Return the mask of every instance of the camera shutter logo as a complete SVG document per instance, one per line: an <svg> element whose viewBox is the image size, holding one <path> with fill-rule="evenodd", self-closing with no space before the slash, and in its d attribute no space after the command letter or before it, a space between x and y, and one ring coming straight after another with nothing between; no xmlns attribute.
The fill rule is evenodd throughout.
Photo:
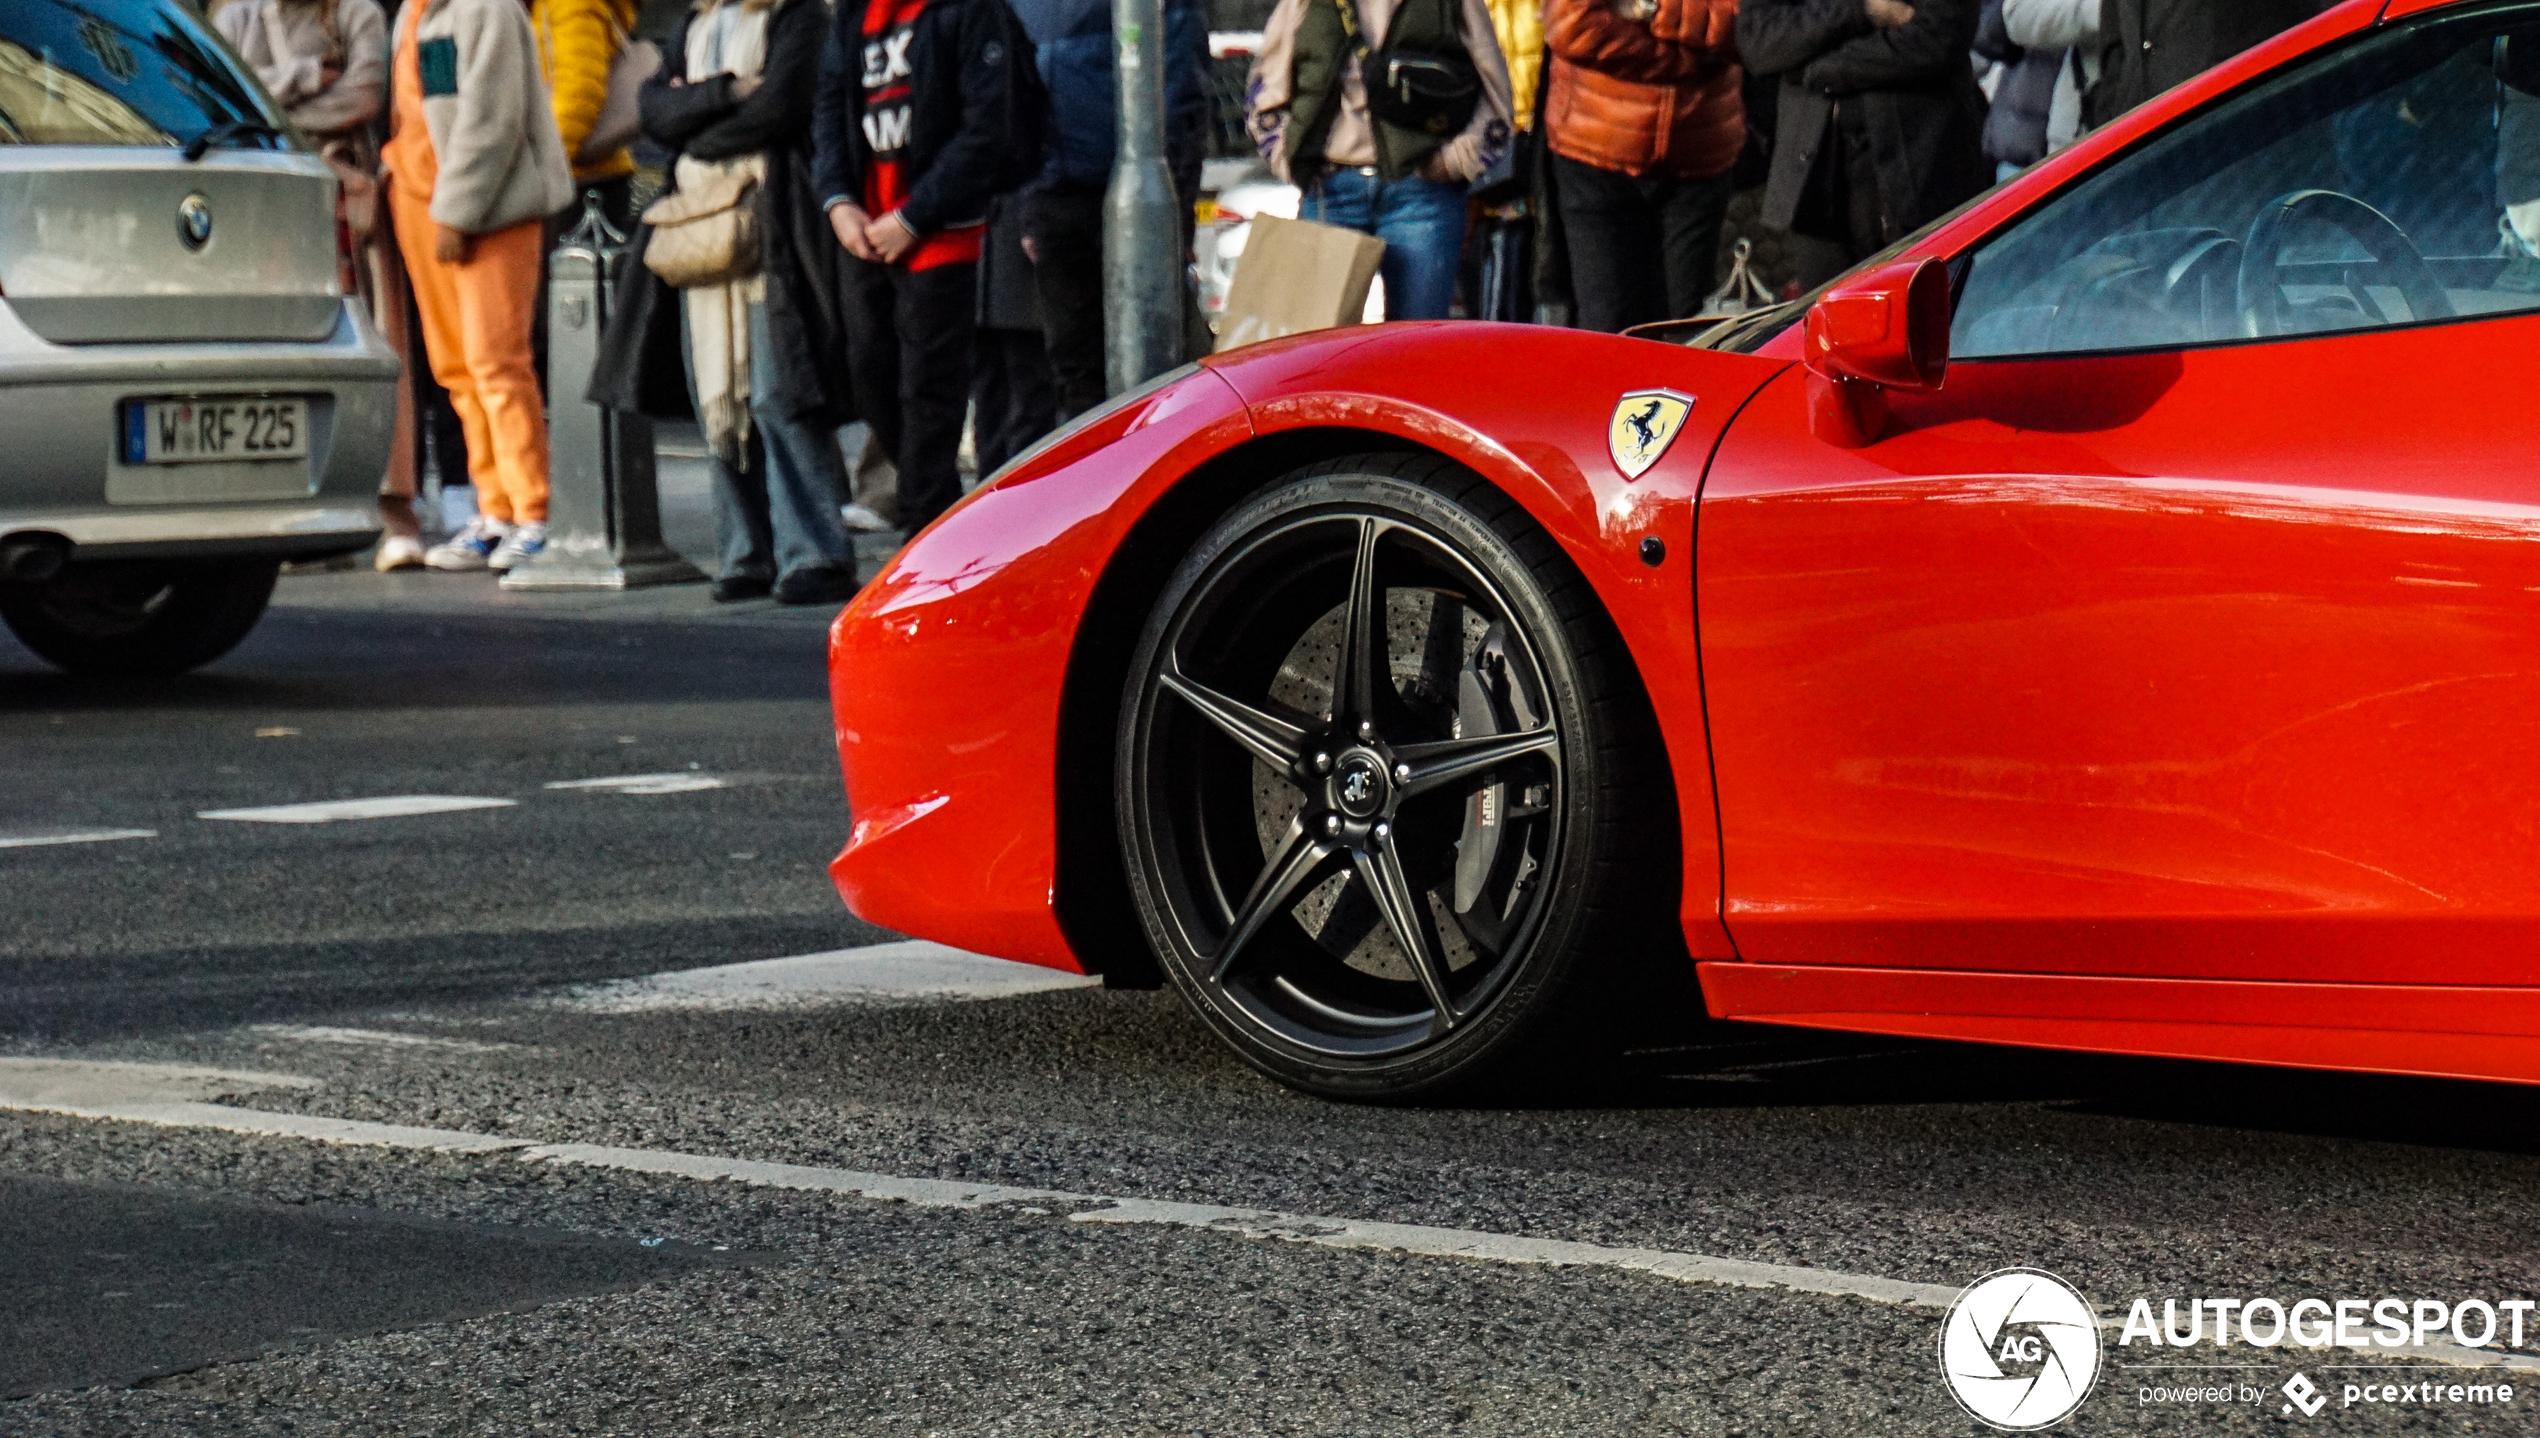
<svg viewBox="0 0 2540 1438"><path fill-rule="evenodd" d="M2012 1268L1989 1273L1964 1290L1952 1304L1941 1328L1940 1357L1945 1384L1960 1406L1983 1424L2007 1431L2031 1431L2056 1425L2079 1408L2093 1387L2102 1360L2097 1316L2079 1292L2055 1276L2036 1269Z"/></svg>

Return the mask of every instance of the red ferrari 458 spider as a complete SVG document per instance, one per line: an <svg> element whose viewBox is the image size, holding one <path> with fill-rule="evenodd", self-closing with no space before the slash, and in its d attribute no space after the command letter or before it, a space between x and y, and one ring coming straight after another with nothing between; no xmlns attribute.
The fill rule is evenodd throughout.
<svg viewBox="0 0 2540 1438"><path fill-rule="evenodd" d="M912 542L836 623L831 673L853 832L833 877L864 918L974 951L1179 990L1225 1041L1282 1081L1331 1096L1407 1099L1511 1082L1616 1029L1713 1017L2076 1049L2540 1082L2540 4L2353 0L2131 114L1800 301L1700 330L1632 336L1457 323L1336 329L1223 354L1122 396L1021 457Z"/></svg>

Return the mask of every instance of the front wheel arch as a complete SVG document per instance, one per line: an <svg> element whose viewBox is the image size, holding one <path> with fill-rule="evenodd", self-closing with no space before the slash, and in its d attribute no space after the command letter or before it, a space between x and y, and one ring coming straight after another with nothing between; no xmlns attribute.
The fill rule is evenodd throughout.
<svg viewBox="0 0 2540 1438"><path fill-rule="evenodd" d="M1111 775L1114 746L1133 643L1181 560L1201 535L1254 494L1308 465L1345 456L1425 456L1472 476L1523 508L1522 499L1449 455L1394 434L1360 429L1298 429L1263 436L1213 457L1172 486L1137 520L1100 575L1078 627L1061 692L1056 776L1057 862L1052 899L1058 922L1078 960L1112 987L1153 989L1165 982L1135 910L1121 857ZM1675 812L1676 776L1663 742L1653 750L1670 769L1650 790L1667 804L1666 821L1651 828L1664 839L1669 883L1681 885L1681 816ZM1640 712L1651 713L1646 687L1630 667ZM1671 951L1682 949L1683 933L1672 925L1663 938ZM1588 585L1596 611L1609 628L1613 617ZM1681 975L1690 984L1691 960L1679 953ZM1675 914L1681 895L1670 890L1666 912ZM1573 563L1568 578L1585 586Z"/></svg>

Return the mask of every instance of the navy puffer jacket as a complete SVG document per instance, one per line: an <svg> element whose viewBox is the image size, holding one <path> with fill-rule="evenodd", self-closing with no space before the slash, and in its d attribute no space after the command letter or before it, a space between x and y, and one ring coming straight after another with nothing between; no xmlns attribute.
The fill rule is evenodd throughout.
<svg viewBox="0 0 2540 1438"><path fill-rule="evenodd" d="M1038 180L1042 186L1103 187L1109 182L1116 150L1117 104L1112 7L1106 0L1014 0L1013 9L1037 47L1038 69L1048 96L1048 160ZM1166 92L1168 165L1187 193L1195 185L1205 152L1210 113L1208 14L1201 0L1166 0Z"/></svg>

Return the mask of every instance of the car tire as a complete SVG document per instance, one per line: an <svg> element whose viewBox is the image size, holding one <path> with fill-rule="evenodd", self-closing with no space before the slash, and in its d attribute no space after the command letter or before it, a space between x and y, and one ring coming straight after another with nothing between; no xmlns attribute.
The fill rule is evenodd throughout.
<svg viewBox="0 0 2540 1438"><path fill-rule="evenodd" d="M1249 498L1200 539L1159 597L1130 665L1115 756L1115 804L1134 905L1165 972L1201 1017L1248 1062L1288 1085L1332 1098L1384 1102L1551 1098L1591 1071L1594 1047L1638 1026L1631 996L1646 973L1689 971L1674 913L1678 884L1673 788L1646 697L1617 632L1568 557L1514 501L1470 471L1433 456L1380 453L1310 465Z"/></svg>
<svg viewBox="0 0 2540 1438"><path fill-rule="evenodd" d="M103 561L73 564L44 585L0 588L0 617L27 648L67 672L106 677L164 677L188 672L229 652L255 627L268 605L280 569L275 561L238 561L177 564L147 561Z"/></svg>

